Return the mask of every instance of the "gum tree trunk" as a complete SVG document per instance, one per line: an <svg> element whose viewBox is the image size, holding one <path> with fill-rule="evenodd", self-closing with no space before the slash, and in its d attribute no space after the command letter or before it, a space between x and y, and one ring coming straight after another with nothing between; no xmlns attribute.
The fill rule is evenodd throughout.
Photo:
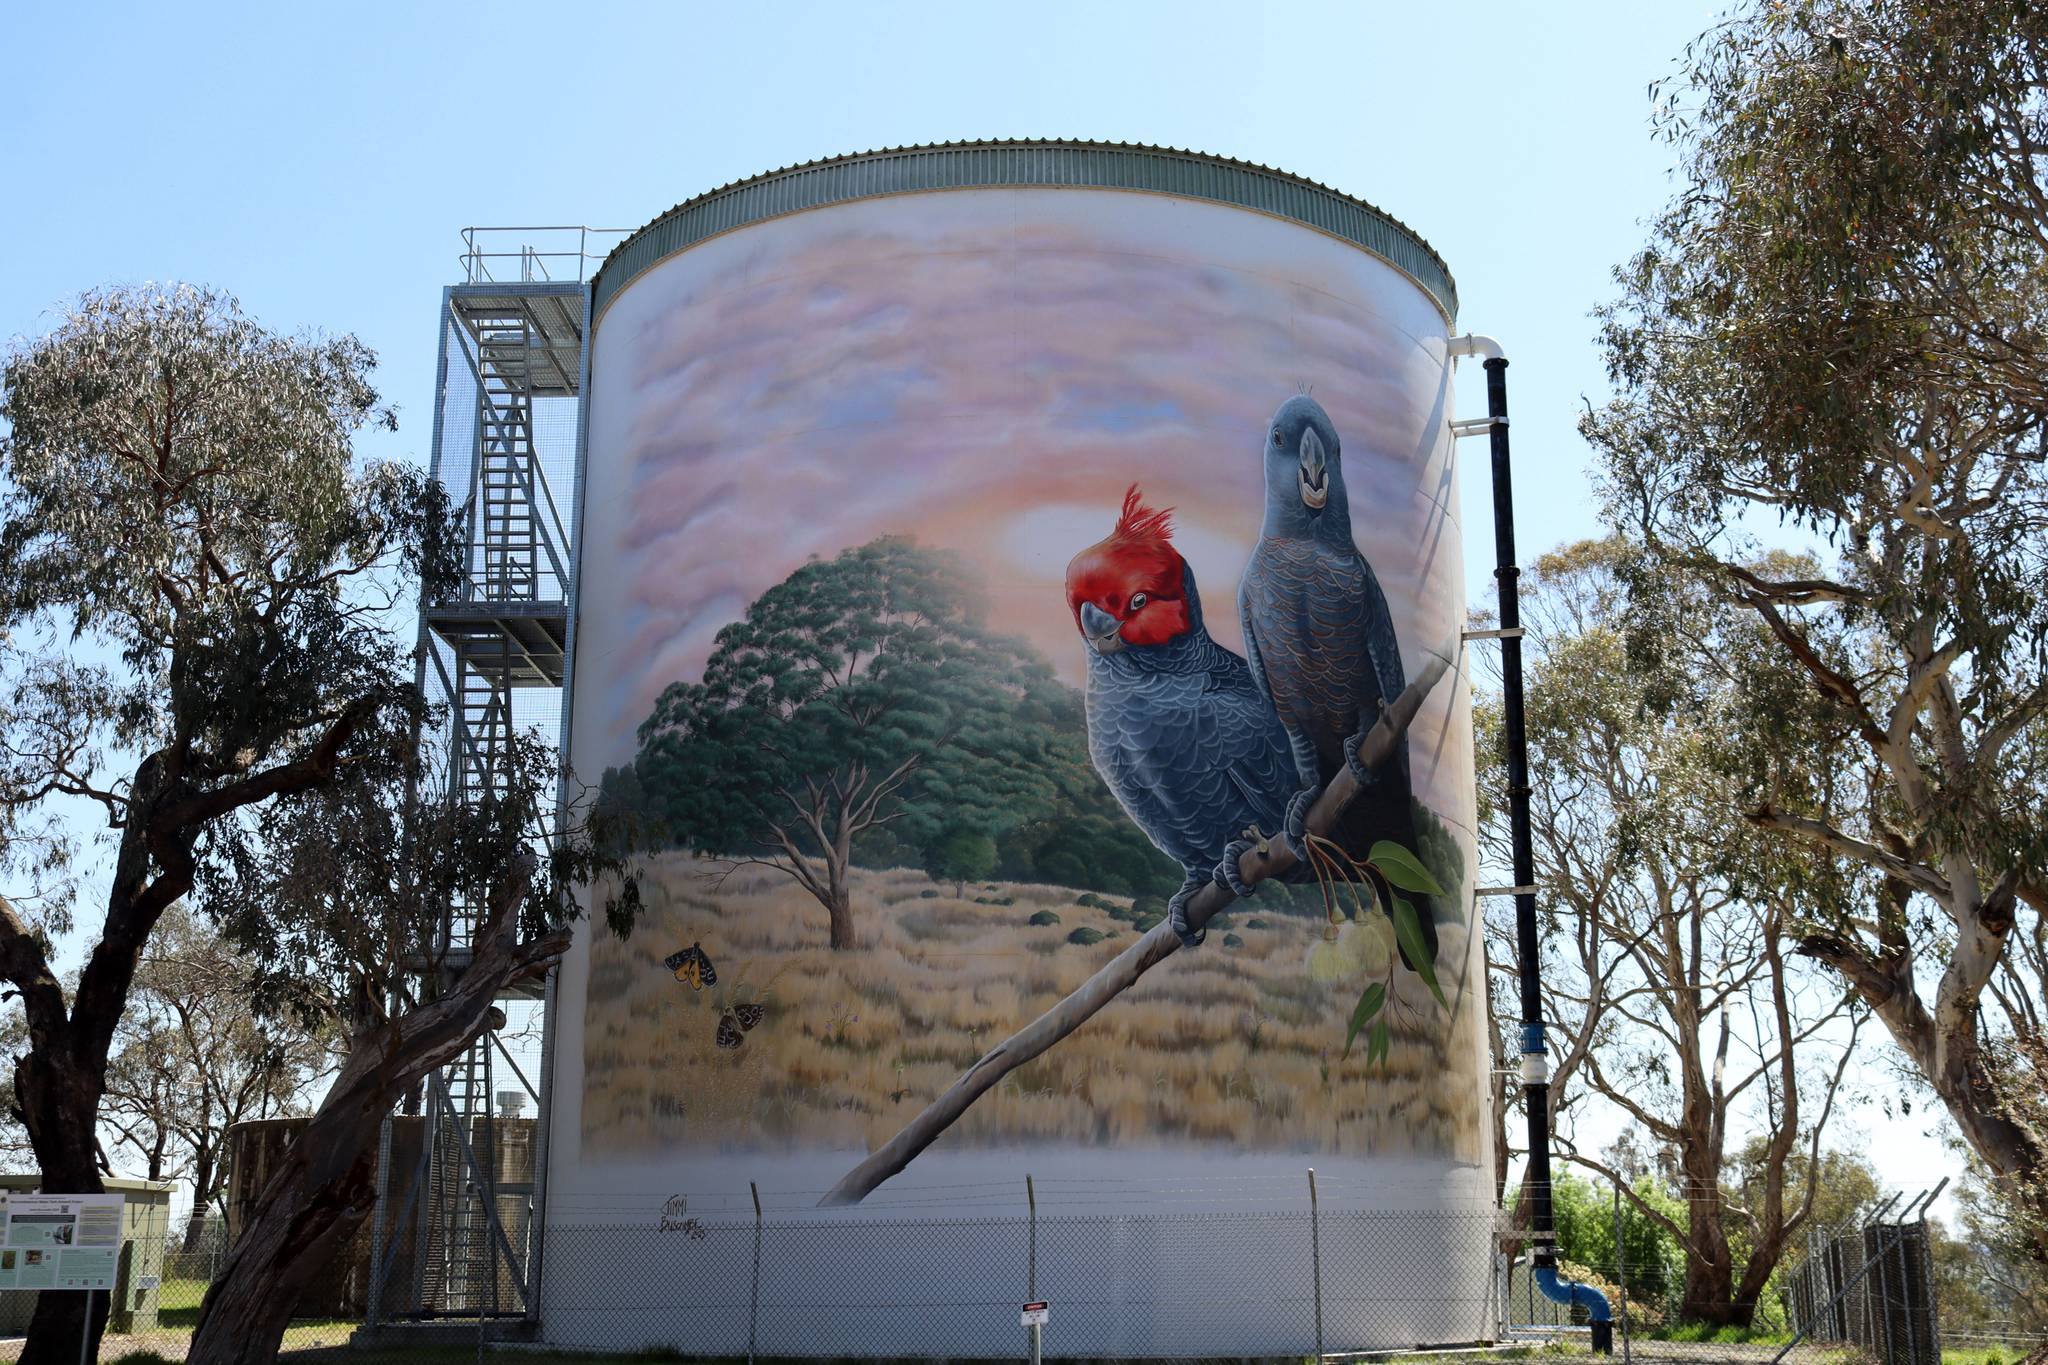
<svg viewBox="0 0 2048 1365"><path fill-rule="evenodd" d="M475 957L445 994L411 1012L361 1027L352 1037L349 1058L314 1115L274 1171L202 1302L186 1365L272 1365L297 1299L356 1232L373 1207L375 1152L381 1120L427 1073L461 1055L488 1028L503 1023L492 1002L515 982L543 973L567 950L570 932L562 928L524 947L515 943L517 912L533 870L527 861L494 901L477 938Z"/></svg>

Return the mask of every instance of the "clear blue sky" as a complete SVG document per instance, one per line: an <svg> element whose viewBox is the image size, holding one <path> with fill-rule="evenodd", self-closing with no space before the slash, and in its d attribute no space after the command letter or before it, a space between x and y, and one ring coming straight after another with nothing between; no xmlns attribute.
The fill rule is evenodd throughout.
<svg viewBox="0 0 2048 1365"><path fill-rule="evenodd" d="M1522 556L1598 529L1575 414L1605 391L1590 311L1666 196L1669 152L1650 138L1646 87L1715 16L1713 4L1103 4L933 4L160 6L135 4L15 6L0 51L0 184L11 190L0 218L0 338L41 332L64 300L94 283L179 279L224 286L270 326L355 332L382 356L381 385L402 426L371 449L425 459L438 289L455 277L459 229L469 224L558 223L634 226L706 188L792 162L882 146L988 136L1070 136L1185 146L1281 167L1373 201L1415 227L1447 259L1461 287L1461 327L1495 334L1509 348ZM1899 1184L1948 1163L1916 1119L1872 1133L1871 1154ZM1487 588L1492 545L1478 533L1467 548L1472 591ZM1465 497L1472 508L1488 497L1483 466L1469 461Z"/></svg>

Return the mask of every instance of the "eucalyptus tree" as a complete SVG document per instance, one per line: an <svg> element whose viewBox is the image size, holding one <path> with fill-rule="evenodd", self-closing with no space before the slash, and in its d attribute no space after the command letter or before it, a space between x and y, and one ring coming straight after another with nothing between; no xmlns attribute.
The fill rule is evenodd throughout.
<svg viewBox="0 0 2048 1365"><path fill-rule="evenodd" d="M2048 143L2048 8L2007 0L1795 0L1751 6L1695 43L1681 78L1656 92L1683 183L1604 311L1602 332L1616 398L1582 423L1602 462L1612 520L1702 593L1739 606L1767 633L1767 665L1802 699L1780 716L1756 710L1737 792L1748 825L1815 860L1846 859L1864 870L1854 895L1797 930L1797 950L1834 972L1873 1012L2008 1196L2028 1208L2038 1251L2048 1257L2048 1131L2028 1099L2041 1093L2041 918L2048 909L2048 829L2039 816L2048 696ZM1774 567L1757 563L1763 535L1810 553Z"/></svg>
<svg viewBox="0 0 2048 1365"><path fill-rule="evenodd" d="M417 736L434 722L417 689L402 605L449 588L460 563L444 496L415 468L358 459L352 441L366 425L391 423L369 382L372 355L354 338L285 337L261 328L225 296L184 287L88 293L51 333L18 346L0 377L0 629L5 639L0 726L0 976L19 997L29 1037L14 1065L14 1098L47 1190L100 1190L94 1143L112 1044L160 920L183 897L224 923L259 968L250 996L260 1008L293 994L292 979L336 973L335 915L389 946L410 941L380 924L387 905L347 860L390 870L368 832L387 839L412 790L398 775L422 763ZM540 925L520 830L483 833L466 824L439 852L433 887L521 887L506 943L478 954L459 984L432 1001L380 994L383 976L347 972L354 1045L335 1085L363 1114L389 1104L419 1067L477 1037L488 1021L490 995L560 946ZM87 916L64 891L64 801L102 815L113 855L103 905ZM41 1295L21 1359L32 1364L77 1359L88 1295ZM359 1121L322 1149L344 1219L355 1216L371 1144ZM273 871L324 837L328 901L279 885ZM52 940L77 920L92 927L74 990L52 970ZM276 1339L260 1316L241 1330L240 1360L274 1356ZM319 811L356 811L359 839L306 826ZM288 1202L310 1163L288 1163L263 1197ZM332 1248L309 1222L304 1255ZM250 1253L258 1284L280 1261Z"/></svg>
<svg viewBox="0 0 2048 1365"><path fill-rule="evenodd" d="M261 977L262 965L224 939L216 927L181 903L168 911L141 955L129 1007L117 1032L101 1117L118 1157L123 1147L141 1159L149 1179L183 1179L190 1188L191 1210L182 1244L188 1253L198 1246L225 1195L229 1172L227 1136L237 1123L303 1113L306 1091L327 1068L332 1031L323 1020L304 1021L259 1013L252 987Z"/></svg>
<svg viewBox="0 0 2048 1365"><path fill-rule="evenodd" d="M392 1106L506 1020L495 1004L513 985L542 976L568 949L574 889L590 884L613 929L628 931L639 900L621 860L592 850L614 844L585 827L564 828L556 808L557 758L552 745L530 733L511 737L483 787L451 800L444 755L435 745L394 745L369 758L349 781L284 795L201 872L198 900L254 968L247 985L256 1012L282 1025L338 1035L338 1070L308 1120L254 1200L203 1301L187 1359L190 1365L254 1365L274 1359L293 1306L339 1249L351 1243L374 1208L376 1135Z"/></svg>
<svg viewBox="0 0 2048 1365"><path fill-rule="evenodd" d="M1560 1155L1608 1180L1686 1251L1681 1311L1688 1320L1747 1326L1780 1259L1812 1212L1818 1184L1794 1177L1815 1166L1854 1052L1862 1012L1836 982L1788 955L1789 936L1845 890L1840 866L1805 867L1732 815L1736 764L1759 630L1713 603L1680 600L1648 624L1691 643L1674 669L1669 646L1631 648L1640 617L1616 570L1629 570L1632 551L1614 541L1581 543L1541 557L1524 579L1532 831L1539 886L1546 1012L1560 1029ZM1633 1178L1571 1141L1571 1101L1590 1096L1627 1115L1639 1134L1674 1158L1679 1206L1653 1201ZM1484 837L1504 857L1509 838L1496 798ZM1726 1187L1740 1157L1747 1202L1732 1205ZM1485 777L1498 790L1506 777L1497 763ZM1745 1128L1761 1136L1744 1148Z"/></svg>
<svg viewBox="0 0 2048 1365"><path fill-rule="evenodd" d="M949 829L1000 830L1052 805L1055 773L1076 755L1055 726L1071 710L1047 663L1026 644L987 629L985 597L958 558L886 536L826 560L811 560L753 600L742 619L721 629L700 681L670 683L641 727L635 776L668 838L731 869L762 865L794 880L823 907L833 950L859 946L849 872L862 833L900 823L915 847L937 847Z"/></svg>

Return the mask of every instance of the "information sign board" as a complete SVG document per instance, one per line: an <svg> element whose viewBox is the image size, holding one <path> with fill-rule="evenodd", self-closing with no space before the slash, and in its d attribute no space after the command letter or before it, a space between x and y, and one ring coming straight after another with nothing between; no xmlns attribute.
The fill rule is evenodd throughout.
<svg viewBox="0 0 2048 1365"><path fill-rule="evenodd" d="M123 1197L119 1195L43 1194L0 1192L0 1289L71 1290L114 1290L121 1242Z"/></svg>

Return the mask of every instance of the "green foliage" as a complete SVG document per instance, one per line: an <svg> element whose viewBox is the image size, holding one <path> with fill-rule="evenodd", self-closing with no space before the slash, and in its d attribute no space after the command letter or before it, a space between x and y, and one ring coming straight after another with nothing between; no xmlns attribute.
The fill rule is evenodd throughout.
<svg viewBox="0 0 2048 1365"><path fill-rule="evenodd" d="M1678 1213L1676 1223L1702 1249L1727 1243L1735 1279L1724 1285L1704 1269L1688 1290L1695 1312L1726 1318L1762 1288L1797 1235L1806 1126L1831 1109L1862 1016L1836 985L1784 949L1803 917L1833 913L1862 890L1856 866L1772 838L1729 814L1742 808L1743 714L1753 703L1758 651L1772 647L1765 626L1739 609L1690 591L1684 576L1652 564L1619 538L1566 546L1541 557L1524 577L1530 792L1546 1011L1567 1037L1585 1039L1586 1051L1561 1065L1556 1093L1565 1132L1580 1102L1619 1104L1693 1178L1721 1186L1727 1201L1704 1197ZM1796 1101L1800 1124L1783 1145L1742 1144L1742 1095L1769 1086L1774 1120ZM1495 749L1481 775L1492 815L1481 836L1497 858L1510 852L1504 766ZM1700 651L1680 670L1646 646L1683 636ZM1811 1040L1792 1052L1789 1093L1779 1051L1786 1036ZM1722 1057L1690 1041L1711 1036L1728 1040ZM1498 709L1487 697L1480 714L1491 725Z"/></svg>
<svg viewBox="0 0 2048 1365"><path fill-rule="evenodd" d="M670 683L641 729L641 780L670 837L690 849L717 854L757 851L782 835L818 839L805 825L821 815L825 837L852 836L882 818L895 818L932 834L971 821L985 829L1002 827L1008 802L1049 799L1050 790L1034 761L1051 742L1049 670L1023 646L981 628L982 605L958 562L898 538L885 538L798 569L749 605L744 619L722 629L701 681Z"/></svg>
<svg viewBox="0 0 2048 1365"><path fill-rule="evenodd" d="M1421 933L1417 911L1406 898L1393 897L1391 915L1397 938L1405 955L1441 1007L1449 1008L1436 976L1433 958Z"/></svg>
<svg viewBox="0 0 2048 1365"><path fill-rule="evenodd" d="M1033 927L1043 927L1057 925L1062 921L1058 913L1049 909L1034 912L1026 922Z"/></svg>
<svg viewBox="0 0 2048 1365"><path fill-rule="evenodd" d="M1180 867L1155 848L1129 820L1085 761L1085 730L1077 728L1064 738L1056 770L1059 791L1054 800L999 836L1000 859L996 875L1010 881L1047 883L1124 896L1179 885ZM1081 725L1077 712L1073 724Z"/></svg>
<svg viewBox="0 0 2048 1365"><path fill-rule="evenodd" d="M608 772L600 785L601 805L632 848L675 846L718 856L763 858L795 873L802 859L828 857L844 834L850 862L866 866L919 866L940 880L1049 883L1124 894L1177 883L1178 870L1132 825L1088 765L1082 700L1027 645L985 630L983 601L960 561L902 539L888 537L801 568L749 606L745 619L722 630L700 683L671 683L641 730L641 751L630 769Z"/></svg>
<svg viewBox="0 0 2048 1365"><path fill-rule="evenodd" d="M1600 314L1614 400L1581 422L1600 459L1608 517L1644 548L1646 577L1678 577L1677 591L1634 591L1641 647L1665 658L1673 703L1717 671L1741 680L1727 717L1729 808L1814 862L1848 858L1863 874L1833 901L1815 895L1794 941L1868 1003L2030 1220L2036 1256L2048 1258L2048 1141L2027 1106L2048 1090L2048 1039L2035 1003L2048 993L2039 941L2048 888L2048 824L2037 817L2048 760L2048 435L2040 418L2048 352L2048 204L2041 151L2048 7L2001 0L1792 0L1749 4L1697 41L1671 91L1655 86L1660 125L1679 157L1674 198L1618 277L1620 296ZM1708 597L1750 613L1760 638L1743 653L1700 647L1671 610ZM1789 554L1758 539L1772 525L1805 548Z"/></svg>
<svg viewBox="0 0 2048 1365"><path fill-rule="evenodd" d="M1244 946L1244 940L1237 933L1224 933L1222 943L1225 948L1238 948Z"/></svg>
<svg viewBox="0 0 2048 1365"><path fill-rule="evenodd" d="M1369 853L1367 861L1395 888L1421 894L1441 897L1446 893L1414 854L1397 843L1383 840L1375 843Z"/></svg>
<svg viewBox="0 0 2048 1365"><path fill-rule="evenodd" d="M935 843L925 850L924 868L935 880L956 882L977 881L989 875L996 865L997 851L994 839L984 830L962 825L956 825L943 831Z"/></svg>
<svg viewBox="0 0 2048 1365"><path fill-rule="evenodd" d="M1561 1255L1569 1261L1592 1268L1606 1278L1614 1278L1617 1265L1613 1189L1566 1170L1554 1177L1552 1199ZM1624 1196L1621 1202L1621 1249L1632 1297L1652 1303L1675 1291L1684 1278L1685 1251L1669 1230ZM1632 1187L1639 1198L1684 1227L1686 1207L1646 1176Z"/></svg>
<svg viewBox="0 0 2048 1365"><path fill-rule="evenodd" d="M1100 943L1108 936L1102 932L1089 926L1081 926L1071 931L1067 936L1066 941L1071 944L1086 947Z"/></svg>
<svg viewBox="0 0 2048 1365"><path fill-rule="evenodd" d="M1465 890L1466 866L1465 850L1447 824L1433 811L1419 801L1413 803L1417 840L1416 852L1427 873L1447 891L1432 898L1433 916L1438 923L1464 923L1467 897Z"/></svg>
<svg viewBox="0 0 2048 1365"><path fill-rule="evenodd" d="M1358 1034L1372 1024L1385 1000L1387 991L1383 982L1374 981L1365 988L1350 1017L1345 1042L1345 1052L1347 1056Z"/></svg>
<svg viewBox="0 0 2048 1365"><path fill-rule="evenodd" d="M274 768L305 757L324 730L352 737L412 706L408 652L377 617L378 603L447 584L457 569L444 495L416 468L356 461L351 440L363 426L391 424L368 380L374 358L357 340L279 337L243 315L233 298L189 288L144 288L87 294L54 332L10 353L0 383L0 739L0 869L34 882L61 876L69 844L45 804L59 793L101 805L111 826L128 830L182 869L205 817L270 795ZM69 896L16 898L32 933L67 929ZM109 772L110 753L146 755L177 752L176 774ZM127 866L136 877L159 865L140 847ZM64 643L29 652L38 635Z"/></svg>
<svg viewBox="0 0 2048 1365"><path fill-rule="evenodd" d="M15 1102L33 1136L46 1179L70 1188L93 1178L94 1108L69 1102L101 1085L117 1025L166 909L183 898L240 950L235 978L207 988L350 1042L346 1066L366 1108L398 1099L401 1073L429 1049L467 1042L399 1023L446 948L437 932L451 904L509 909L467 980L499 984L544 964L533 938L573 912L564 885L618 864L554 821L555 747L527 737L514 744L484 801L445 802L440 753L419 738L445 730L415 684L412 628L393 604L450 596L463 565L445 494L416 467L357 460L351 443L363 426L392 424L370 384L371 353L352 338L284 337L262 329L222 294L147 287L88 294L51 334L13 349L0 384L0 873L45 880L63 868L46 801L57 795L98 806L117 838L98 927L68 1001L46 960L69 897L39 898L0 915L0 958L34 1045L15 1061ZM305 1239L231 1263L244 1285L273 1284L322 1232L312 1214ZM50 1295L38 1305L38 1337L78 1310ZM616 923L635 910L629 882L606 907ZM547 866L524 876L546 829ZM362 1154L331 1149L338 1171Z"/></svg>

